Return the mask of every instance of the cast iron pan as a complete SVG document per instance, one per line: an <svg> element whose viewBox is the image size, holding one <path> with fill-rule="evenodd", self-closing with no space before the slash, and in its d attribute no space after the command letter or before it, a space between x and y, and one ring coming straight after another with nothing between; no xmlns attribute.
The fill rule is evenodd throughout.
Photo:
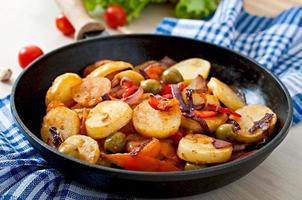
<svg viewBox="0 0 302 200"><path fill-rule="evenodd" d="M286 136L290 127L292 118L292 108L291 99L286 89L279 79L252 60L230 50L200 41L178 37L155 35L123 35L118 36L94 39L90 39L72 44L58 49L43 56L33 63L19 76L13 88L11 99L11 105L12 113L17 123L24 134L37 151L49 162L49 166L56 168L71 178L99 189L99 190L133 196L156 197L170 197L190 195L205 192L228 184L247 174L267 158ZM62 73L69 72L80 73L83 67L102 59L123 60L134 64L138 64L151 59L159 59L167 55L177 61L198 56L207 60L212 63L211 75L219 78L231 85L235 85L245 92L248 103L263 103L270 107L279 117L274 135L269 142L253 154L242 159L194 171L170 172L161 173L155 172L142 172L103 167L86 163L62 154L44 143L40 138L40 125L45 112L44 98L47 90L55 78Z"/></svg>

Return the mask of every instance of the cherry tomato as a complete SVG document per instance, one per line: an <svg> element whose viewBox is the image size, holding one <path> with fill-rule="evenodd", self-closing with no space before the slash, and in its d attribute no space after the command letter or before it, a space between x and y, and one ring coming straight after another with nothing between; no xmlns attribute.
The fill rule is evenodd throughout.
<svg viewBox="0 0 302 200"><path fill-rule="evenodd" d="M27 65L31 63L34 60L40 56L44 54L42 50L39 47L35 46L31 45L33 46L27 46L22 48L19 52L18 57L19 65L23 68L27 67Z"/></svg>
<svg viewBox="0 0 302 200"><path fill-rule="evenodd" d="M108 26L111 28L115 29L119 27L119 26L123 26L127 21L127 15L123 7L122 7L118 5L112 5L108 7L104 13L104 19Z"/></svg>
<svg viewBox="0 0 302 200"><path fill-rule="evenodd" d="M59 14L56 18L56 26L63 34L67 36L72 35L75 31L75 30L72 25L69 21L65 15L61 14Z"/></svg>

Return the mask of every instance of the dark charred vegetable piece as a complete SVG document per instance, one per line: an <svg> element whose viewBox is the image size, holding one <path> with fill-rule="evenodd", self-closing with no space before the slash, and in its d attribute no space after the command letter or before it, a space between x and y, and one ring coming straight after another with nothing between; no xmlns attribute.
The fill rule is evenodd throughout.
<svg viewBox="0 0 302 200"><path fill-rule="evenodd" d="M241 129L240 125L237 123L238 122L232 119L229 119L225 122L228 124L232 124L234 126L234 130L235 132Z"/></svg>
<svg viewBox="0 0 302 200"><path fill-rule="evenodd" d="M176 64L176 61L175 61L169 57L167 56L166 56L159 61L160 62L164 64L168 67L172 66L172 65Z"/></svg>
<svg viewBox="0 0 302 200"><path fill-rule="evenodd" d="M186 97L190 111L194 110L193 109L193 105L194 107L193 102L193 97L192 99L193 90L191 89L186 89Z"/></svg>
<svg viewBox="0 0 302 200"><path fill-rule="evenodd" d="M103 95L102 98L103 101L110 100L111 100L111 98L108 93L107 93Z"/></svg>
<svg viewBox="0 0 302 200"><path fill-rule="evenodd" d="M213 143L212 143L215 148L218 149L224 148L232 146L232 144L226 141L217 139L214 138L214 139Z"/></svg>
<svg viewBox="0 0 302 200"><path fill-rule="evenodd" d="M147 80L147 79L151 79L150 78L146 72L142 69L139 69L139 73Z"/></svg>
<svg viewBox="0 0 302 200"><path fill-rule="evenodd" d="M144 141L130 153L131 156L137 156L140 151L152 140L146 140Z"/></svg>
<svg viewBox="0 0 302 200"><path fill-rule="evenodd" d="M177 99L179 103L180 108L182 112L188 112L190 111L189 107L185 104L182 98L182 97L181 93L177 84L172 84L171 86L171 90L173 97Z"/></svg>
<svg viewBox="0 0 302 200"><path fill-rule="evenodd" d="M192 80L190 84L187 88L199 93L204 93L208 91L207 82L201 75L199 75L194 79Z"/></svg>
<svg viewBox="0 0 302 200"><path fill-rule="evenodd" d="M210 133L209 127L208 126L205 120L201 118L195 117L196 116L192 117L191 118L199 123L201 127L203 135L204 134L209 135Z"/></svg>
<svg viewBox="0 0 302 200"><path fill-rule="evenodd" d="M253 126L249 129L249 132L252 133L259 128L263 131L265 131L269 129L269 124L273 116L273 114L267 113L266 113L264 117L258 121L255 121Z"/></svg>
<svg viewBox="0 0 302 200"><path fill-rule="evenodd" d="M53 143L56 147L60 146L63 142L63 141L60 135L59 130L55 127L50 127L49 130L53 138Z"/></svg>

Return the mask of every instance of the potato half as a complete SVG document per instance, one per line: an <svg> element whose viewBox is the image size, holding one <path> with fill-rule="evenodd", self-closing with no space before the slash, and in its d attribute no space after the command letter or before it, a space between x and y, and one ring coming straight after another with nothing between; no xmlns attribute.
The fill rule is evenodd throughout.
<svg viewBox="0 0 302 200"><path fill-rule="evenodd" d="M267 131L268 134L271 134L273 132L277 119L277 117L275 113L269 108L264 105L260 104L255 104L251 105L248 105L241 108L235 111L241 115L241 117L238 117L230 116L230 118L235 120L240 125L241 129L236 132L237 135L235 139L238 141L246 143L250 143L257 142L261 140L262 140L266 133L266 132L260 129L256 129L254 132L250 133L249 130L254 124L254 122L261 120L265 115L266 113L271 114L273 114L273 116L269 123L269 127Z"/></svg>
<svg viewBox="0 0 302 200"><path fill-rule="evenodd" d="M168 111L159 111L152 108L149 104L147 100L146 100L141 103L134 109L133 118L133 124L137 132L144 136L149 137L162 138L166 138L172 135L177 132L180 126L181 122L181 112L178 105L173 107Z"/></svg>
<svg viewBox="0 0 302 200"><path fill-rule="evenodd" d="M215 96L226 106L234 110L238 109L244 106L245 106L245 104L243 100L227 85L221 81L216 78L212 77L209 82L208 84L208 88L213 92L214 96Z"/></svg>
<svg viewBox="0 0 302 200"><path fill-rule="evenodd" d="M205 79L207 79L208 76L210 71L211 66L209 62L200 58L192 58L190 59L184 60L172 66L171 68L174 68L178 70L181 74L186 84L188 84L195 78L199 75L200 75Z"/></svg>
<svg viewBox="0 0 302 200"><path fill-rule="evenodd" d="M115 72L127 69L133 69L133 66L129 63L121 61L113 61L102 65L91 72L87 77L104 77L114 72Z"/></svg>
<svg viewBox="0 0 302 200"><path fill-rule="evenodd" d="M73 135L68 138L59 146L58 150L63 153L68 155L90 163L96 163L100 156L100 152L99 147L97 141L96 141L90 137L82 135Z"/></svg>
<svg viewBox="0 0 302 200"><path fill-rule="evenodd" d="M72 100L72 98L71 89L82 82L82 80L77 74L73 73L66 73L57 77L52 84L52 85L48 90L46 95L45 102L46 106L52 101L56 100L66 104L70 103Z"/></svg>
<svg viewBox="0 0 302 200"><path fill-rule="evenodd" d="M79 134L80 128L80 121L78 116L76 112L66 107L62 106L58 107L56 107L52 109L47 113L43 119L43 121L41 129L41 134L42 140L51 146L56 147L53 143L53 136L49 129L54 126L58 131L63 141L67 139L69 137L73 135Z"/></svg>
<svg viewBox="0 0 302 200"><path fill-rule="evenodd" d="M87 133L87 135L93 138L97 139L104 138L113 133L117 131L124 126L131 120L132 116L132 110L128 104L122 101L116 100L112 100L114 101L104 101L98 104L97 106L90 110L89 114L86 121L85 122Z"/></svg>
<svg viewBox="0 0 302 200"><path fill-rule="evenodd" d="M225 147L221 147L219 148L215 147L214 143L216 139L200 134L188 134L180 140L177 151L177 156L183 160L193 163L200 164L222 163L229 160L232 154L232 149L233 151L232 145L229 143L225 142L226 146Z"/></svg>

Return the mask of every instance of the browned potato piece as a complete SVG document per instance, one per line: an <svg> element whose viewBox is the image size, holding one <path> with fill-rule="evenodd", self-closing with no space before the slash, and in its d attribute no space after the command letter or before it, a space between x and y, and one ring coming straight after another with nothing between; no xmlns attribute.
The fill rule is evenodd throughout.
<svg viewBox="0 0 302 200"><path fill-rule="evenodd" d="M66 73L57 77L54 81L52 85L48 90L46 95L45 102L46 106L52 101L57 100L55 101L59 101L65 104L65 105L71 102L72 100L71 89L82 82L82 80L77 74L73 73Z"/></svg>
<svg viewBox="0 0 302 200"><path fill-rule="evenodd" d="M177 152L178 157L186 161L197 164L204 164L221 163L225 162L229 160L232 154L233 149L231 144L223 141L222 141L224 145L225 146L217 148L214 144L216 139L210 137L205 135L199 134L188 134L180 140L178 147Z"/></svg>
<svg viewBox="0 0 302 200"><path fill-rule="evenodd" d="M95 63L88 66L84 69L83 73L83 77L85 77L93 71L98 68L105 64L110 63L108 62L112 62L112 60L102 60L95 62Z"/></svg>
<svg viewBox="0 0 302 200"><path fill-rule="evenodd" d="M226 106L234 110L238 109L244 106L245 106L245 104L243 100L227 85L216 78L212 77L209 82L208 84L208 88L213 92L214 96L215 96Z"/></svg>
<svg viewBox="0 0 302 200"><path fill-rule="evenodd" d="M62 140L64 141L65 140L72 135L74 135L79 134L80 128L80 121L78 116L77 113L72 110L71 110L66 107L60 106L50 110L45 116L43 119L42 127L41 130L41 134L42 140L51 146L56 147L53 143L53 136L49 129L54 126L58 131Z"/></svg>
<svg viewBox="0 0 302 200"><path fill-rule="evenodd" d="M181 112L178 105L174 107L167 111L159 111L152 108L149 104L147 100L146 100L141 103L134 109L133 118L133 124L137 132L144 136L149 137L166 138L172 135L177 132L180 126L181 120Z"/></svg>
<svg viewBox="0 0 302 200"><path fill-rule="evenodd" d="M206 118L204 119L206 122L211 132L215 132L219 125L220 125L226 122L227 118L228 117L224 114L220 114L214 117ZM195 132L201 132L202 130L202 129L199 123L196 121L192 119L187 118L182 116L181 121L181 127L186 129L191 130Z"/></svg>
<svg viewBox="0 0 302 200"><path fill-rule="evenodd" d="M236 132L236 140L242 142L246 143L250 143L257 142L263 139L265 135L265 131L264 131L260 129L256 129L253 133L249 132L249 129L253 126L255 121L258 121L264 117L266 113L271 114L273 114L273 116L269 123L269 127L267 131L268 133L269 134L273 132L277 119L277 117L275 113L269 108L264 105L259 104L256 104L252 105L248 105L241 108L235 111L241 115L241 117L238 117L230 116L230 118L235 120L240 125L241 129Z"/></svg>
<svg viewBox="0 0 302 200"><path fill-rule="evenodd" d="M117 131L123 127L131 121L132 115L132 110L130 106L126 103L122 101L118 100L114 100L110 101L104 101L100 103L95 107L91 109L85 122L87 133L87 135L93 138L97 139L104 138Z"/></svg>
<svg viewBox="0 0 302 200"><path fill-rule="evenodd" d="M83 106L89 107L94 106L100 102L102 101L102 96L105 94L110 92L111 88L111 83L107 78L95 77L88 77L90 78L85 78L82 83L72 88L72 99Z"/></svg>

